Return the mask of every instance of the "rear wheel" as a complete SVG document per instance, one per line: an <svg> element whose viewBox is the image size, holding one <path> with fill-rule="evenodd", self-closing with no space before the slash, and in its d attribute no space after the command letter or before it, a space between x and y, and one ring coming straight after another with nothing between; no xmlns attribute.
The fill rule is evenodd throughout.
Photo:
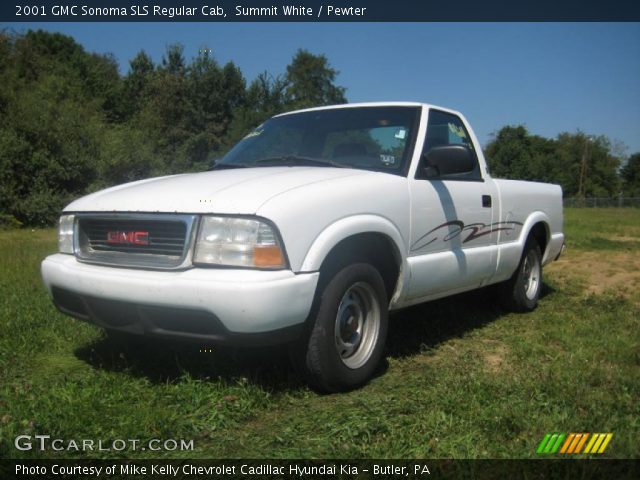
<svg viewBox="0 0 640 480"><path fill-rule="evenodd" d="M369 263L353 263L342 268L320 288L318 304L310 320L313 322L308 333L297 347L298 355L293 358L302 369L312 387L322 391L332 392L349 390L364 384L373 374L383 355L387 332L388 304L384 283L380 273Z"/></svg>
<svg viewBox="0 0 640 480"><path fill-rule="evenodd" d="M542 257L540 248L536 240L532 238L527 241L517 270L511 278L504 285L504 295L507 306L513 310L522 312L531 311L535 309L538 303L542 284Z"/></svg>

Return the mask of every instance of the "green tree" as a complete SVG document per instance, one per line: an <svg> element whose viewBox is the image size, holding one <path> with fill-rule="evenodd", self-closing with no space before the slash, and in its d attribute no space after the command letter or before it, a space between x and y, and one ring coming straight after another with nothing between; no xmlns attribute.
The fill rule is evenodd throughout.
<svg viewBox="0 0 640 480"><path fill-rule="evenodd" d="M572 133L561 133L555 140L529 134L525 126L504 126L494 137L485 149L485 156L493 176L498 177L556 183L562 186L565 197L580 196L616 196L619 191L619 179L617 173L620 162L619 156L614 153L615 148L607 137L601 136L588 136L582 132Z"/></svg>
<svg viewBox="0 0 640 480"><path fill-rule="evenodd" d="M161 158L155 151L155 144L145 131L139 128L134 124L130 122L124 124L116 125L106 130L101 143L99 161L94 164L95 168L94 180L88 188L91 192L114 185L160 175L166 171Z"/></svg>
<svg viewBox="0 0 640 480"><path fill-rule="evenodd" d="M129 63L130 67L128 72L123 81L123 90L122 115L124 119L128 119L135 113L142 109L144 105L149 99L151 92L150 86L152 81L155 70L155 66L151 58L142 49Z"/></svg>
<svg viewBox="0 0 640 480"><path fill-rule="evenodd" d="M554 179L555 169L553 163L554 141L535 135L531 135L523 125L503 127L486 147L485 152L492 176L498 177L537 181L550 181Z"/></svg>
<svg viewBox="0 0 640 480"><path fill-rule="evenodd" d="M39 30L27 32L24 36L19 36L14 39L14 59L17 76L25 83L36 82L40 81L43 76L56 75L64 78L77 89L84 100L105 113L107 118L113 119L117 117L117 106L120 94L120 80L116 59L111 55L88 54L72 37L61 34Z"/></svg>
<svg viewBox="0 0 640 480"><path fill-rule="evenodd" d="M287 87L287 81L281 76L272 77L268 72L264 72L251 82L244 95L243 101L235 110L233 119L226 136L226 140L221 150L229 149L251 130L259 125L267 119L286 110L285 103L285 91Z"/></svg>
<svg viewBox="0 0 640 480"><path fill-rule="evenodd" d="M55 75L42 75L39 81L15 92L11 97L0 133L0 210L11 214L25 224L46 224L55 218L66 201L84 192L93 179L95 159L99 156L102 131L102 118L90 105L80 101L76 92L67 84L65 79Z"/></svg>
<svg viewBox="0 0 640 480"><path fill-rule="evenodd" d="M339 72L330 66L327 58L323 55L315 55L300 48L294 56L291 63L287 66L285 79L288 83L285 94L287 106L293 108L302 108L325 105L346 103L345 88L337 86L334 83Z"/></svg>
<svg viewBox="0 0 640 480"><path fill-rule="evenodd" d="M626 164L621 170L621 175L623 191L624 195L628 197L640 197L640 152L634 154L628 159Z"/></svg>
<svg viewBox="0 0 640 480"><path fill-rule="evenodd" d="M188 67L188 74L190 106L189 110L191 135L184 145L183 150L191 165L200 169L206 165L211 154L220 150L237 110L244 102L246 86L245 81L239 68L230 61L222 69L206 49L205 53L196 58Z"/></svg>
<svg viewBox="0 0 640 480"><path fill-rule="evenodd" d="M618 173L620 159L612 153L612 145L609 139L604 136L592 136L579 132L572 134L567 132L559 134L556 141L555 158L558 167L554 169L556 182L563 186L565 197L579 196L586 197L604 197L617 196L620 188Z"/></svg>
<svg viewBox="0 0 640 480"><path fill-rule="evenodd" d="M166 52L161 61L161 69L175 75L184 75L186 68L186 64L184 56L184 47L180 44L175 43L167 46Z"/></svg>
<svg viewBox="0 0 640 480"><path fill-rule="evenodd" d="M183 54L183 47L179 45L169 45L160 65L151 76L149 83L149 93L146 100L132 118L132 123L145 132L153 143L155 152L161 160L166 172L176 172L188 170L190 162L183 154L182 147L190 135L190 91L186 65Z"/></svg>
<svg viewBox="0 0 640 480"><path fill-rule="evenodd" d="M130 60L130 69L124 77L119 74L114 56L89 53L70 36L38 30L16 35L0 31L0 215L5 219L15 218L28 225L53 223L66 202L88 192L116 184L162 174L201 169L215 156L219 156L248 131L273 115L293 108L344 102L344 89L334 84L337 73L325 57L301 50L295 55L284 76L273 76L265 72L247 85L240 69L231 62L221 66L209 52L186 61L182 45L170 45L157 66L143 50Z"/></svg>
<svg viewBox="0 0 640 480"><path fill-rule="evenodd" d="M11 215L26 224L47 224L56 218L64 203L85 191L94 178L94 164L99 155L104 123L106 118L104 110L109 88L104 84L100 88L95 81L98 70L104 67L108 71L109 59L88 55L70 37L40 31L30 32L23 36L4 37L2 43L9 58L0 71L0 106L4 114L0 117L0 212Z"/></svg>

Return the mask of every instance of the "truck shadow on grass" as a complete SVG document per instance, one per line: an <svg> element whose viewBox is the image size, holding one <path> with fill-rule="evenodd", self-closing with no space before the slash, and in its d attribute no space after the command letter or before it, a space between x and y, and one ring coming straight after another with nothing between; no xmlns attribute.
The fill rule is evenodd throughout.
<svg viewBox="0 0 640 480"><path fill-rule="evenodd" d="M126 374L145 379L155 384L178 383L188 377L202 381L236 384L245 381L271 392L277 393L305 388L306 384L291 365L286 347L232 349L185 343L178 343L144 337L121 338L102 335L98 340L74 350L76 357L95 368ZM509 313L500 304L499 299L492 288L486 288L426 303L391 314L390 319L385 360L380 365L375 376L383 375L388 367L387 358L404 358L419 354L426 349L435 347L448 340L484 326ZM555 292L549 285L543 284L542 298Z"/></svg>
<svg viewBox="0 0 640 480"><path fill-rule="evenodd" d="M402 358L411 356L430 348L434 348L450 339L461 336L473 330L480 328L511 312L502 305L500 294L495 287L487 287L475 290L414 306L398 312L391 316L387 341L387 358ZM547 284L543 282L540 296L541 300L556 291Z"/></svg>

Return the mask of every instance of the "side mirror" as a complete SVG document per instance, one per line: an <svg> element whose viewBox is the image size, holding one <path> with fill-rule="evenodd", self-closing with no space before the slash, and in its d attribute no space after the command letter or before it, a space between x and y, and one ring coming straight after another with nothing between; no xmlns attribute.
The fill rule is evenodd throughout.
<svg viewBox="0 0 640 480"><path fill-rule="evenodd" d="M426 177L430 178L447 175L469 173L473 171L476 165L474 157L470 149L463 145L446 145L431 148L423 157L423 169Z"/></svg>

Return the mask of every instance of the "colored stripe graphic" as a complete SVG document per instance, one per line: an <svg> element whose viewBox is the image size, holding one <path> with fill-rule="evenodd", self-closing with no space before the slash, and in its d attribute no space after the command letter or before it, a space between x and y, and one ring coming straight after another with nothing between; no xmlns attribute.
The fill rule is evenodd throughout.
<svg viewBox="0 0 640 480"><path fill-rule="evenodd" d="M574 452L576 454L581 453L582 448L586 441L589 436L589 433L585 433L581 435L583 436L582 437L576 448Z"/></svg>
<svg viewBox="0 0 640 480"><path fill-rule="evenodd" d="M606 449L613 436L613 433L571 433L567 434L561 433L546 433L536 450L536 454L553 454L557 453L564 454L602 454Z"/></svg>
<svg viewBox="0 0 640 480"><path fill-rule="evenodd" d="M551 434L546 434L540 443L536 451L537 454L542 454L547 443L550 440Z"/></svg>
<svg viewBox="0 0 640 480"><path fill-rule="evenodd" d="M558 434L553 434L551 437L544 450L544 453L552 453L551 451L557 440L558 436Z"/></svg>
<svg viewBox="0 0 640 480"><path fill-rule="evenodd" d="M575 434L574 433L570 433L566 441L562 447L560 451L561 454L567 453L566 452L569 446L572 442L575 436Z"/></svg>
<svg viewBox="0 0 640 480"><path fill-rule="evenodd" d="M613 433L608 433L600 448L598 452L600 454L604 452L610 441L613 435Z"/></svg>
<svg viewBox="0 0 640 480"><path fill-rule="evenodd" d="M594 445L596 440L598 436L598 434L593 434L590 439L585 449L584 453L590 453L593 445Z"/></svg>
<svg viewBox="0 0 640 480"><path fill-rule="evenodd" d="M536 451L539 454L556 453L565 437L564 433L550 433L545 435L545 436L540 443Z"/></svg>
<svg viewBox="0 0 640 480"><path fill-rule="evenodd" d="M581 439L582 438L582 434L576 433L574 439L569 448L567 451L568 454L570 454L574 453L574 451L578 443Z"/></svg>
<svg viewBox="0 0 640 480"><path fill-rule="evenodd" d="M595 443L593 447L592 448L591 453L597 453L598 450L606 435L604 434L598 434L598 438L597 438Z"/></svg>
<svg viewBox="0 0 640 480"><path fill-rule="evenodd" d="M560 433L562 434L559 434L554 446L553 447L550 453L556 453L560 447L564 438L565 438L565 434L564 433Z"/></svg>

